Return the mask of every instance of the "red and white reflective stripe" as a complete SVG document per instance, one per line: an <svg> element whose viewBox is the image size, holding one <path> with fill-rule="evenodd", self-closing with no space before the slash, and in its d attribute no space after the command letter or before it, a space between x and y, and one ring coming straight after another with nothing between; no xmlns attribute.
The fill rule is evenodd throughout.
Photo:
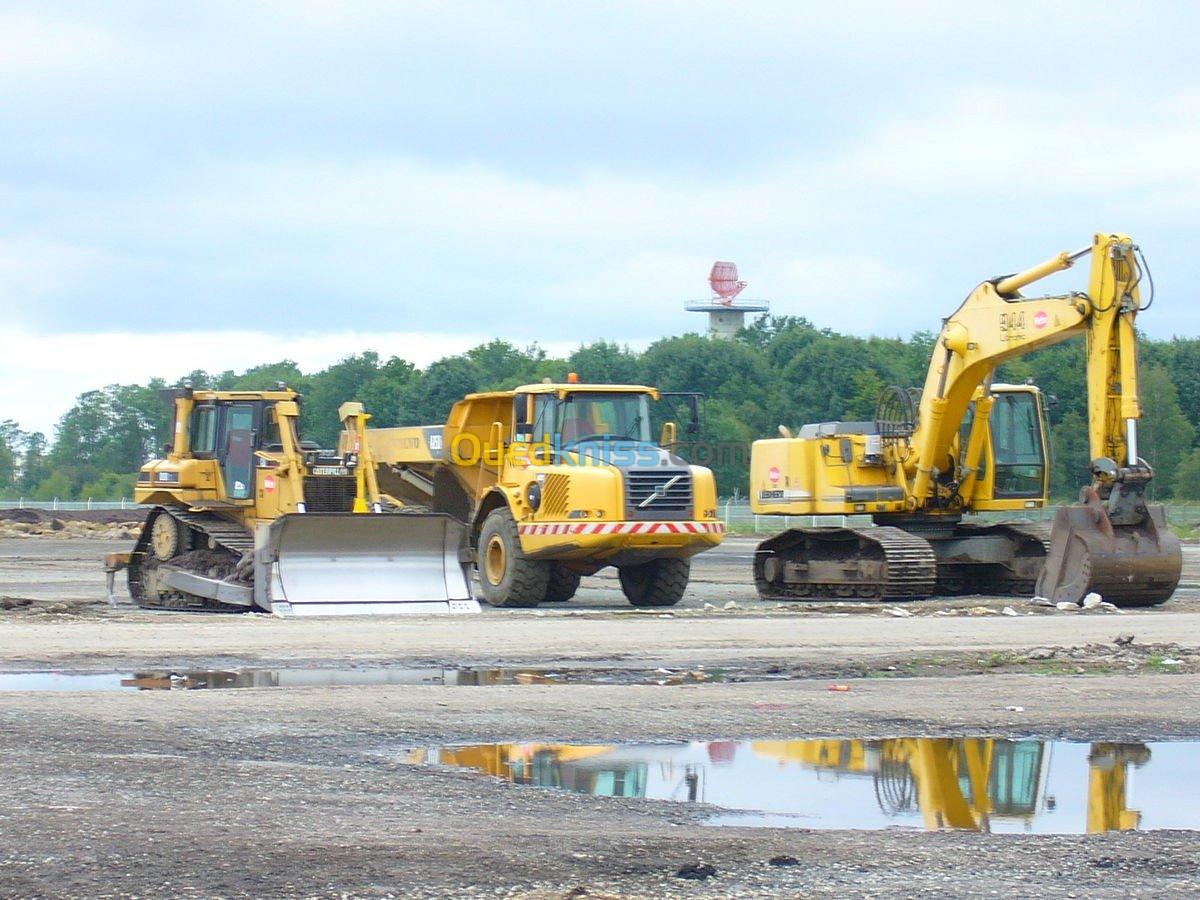
<svg viewBox="0 0 1200 900"><path fill-rule="evenodd" d="M565 523L525 524L519 525L519 534L528 536L594 534L723 534L726 530L724 523L694 522L610 522L608 523Z"/></svg>

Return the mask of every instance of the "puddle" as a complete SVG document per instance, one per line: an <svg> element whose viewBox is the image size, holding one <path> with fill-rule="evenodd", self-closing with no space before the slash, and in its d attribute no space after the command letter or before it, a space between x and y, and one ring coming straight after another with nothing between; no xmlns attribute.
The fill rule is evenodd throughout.
<svg viewBox="0 0 1200 900"><path fill-rule="evenodd" d="M469 767L513 783L601 796L706 803L729 810L709 818L706 824L723 826L874 830L893 829L1036 833L1093 833L1102 831L1200 828L1200 811L1185 784L1190 783L1200 742L1108 743L1047 742L1032 740L900 738L880 740L793 740L581 745L536 743L439 746L404 750L402 758L410 764Z"/></svg>
<svg viewBox="0 0 1200 900"><path fill-rule="evenodd" d="M546 684L693 684L752 679L749 674L720 670L625 670L507 668L485 667L376 667L372 668L292 668L225 670L166 670L118 673L48 672L0 673L0 691L63 691L181 690L364 685L419 685L480 686ZM758 675L752 680L765 680L770 677Z"/></svg>

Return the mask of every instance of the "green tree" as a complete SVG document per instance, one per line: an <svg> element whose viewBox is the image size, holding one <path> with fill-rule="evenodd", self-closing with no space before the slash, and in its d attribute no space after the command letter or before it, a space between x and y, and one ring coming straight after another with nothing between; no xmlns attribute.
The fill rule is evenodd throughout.
<svg viewBox="0 0 1200 900"><path fill-rule="evenodd" d="M1180 407L1177 390L1168 371L1159 365L1146 368L1140 375L1140 392L1143 408L1143 417L1139 426L1139 453L1164 477L1155 479L1151 484L1154 495L1161 498L1171 496L1172 475L1193 446L1195 431Z"/></svg>
<svg viewBox="0 0 1200 900"><path fill-rule="evenodd" d="M70 500L72 496L72 487L71 482L66 473L62 471L55 471L39 483L33 491L33 499L40 501L63 500Z"/></svg>
<svg viewBox="0 0 1200 900"><path fill-rule="evenodd" d="M1172 494L1175 499L1192 501L1200 499L1200 447L1193 450L1181 460L1174 473L1172 485Z"/></svg>
<svg viewBox="0 0 1200 900"><path fill-rule="evenodd" d="M9 420L0 421L0 493L7 494L13 491L17 484L17 463L24 436L15 421Z"/></svg>

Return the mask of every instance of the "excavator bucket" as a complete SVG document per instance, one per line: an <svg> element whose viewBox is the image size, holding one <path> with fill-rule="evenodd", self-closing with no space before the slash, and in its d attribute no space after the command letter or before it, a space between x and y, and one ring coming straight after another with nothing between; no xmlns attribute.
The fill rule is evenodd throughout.
<svg viewBox="0 0 1200 900"><path fill-rule="evenodd" d="M471 594L466 543L466 526L449 515L430 513L331 514L309 513L287 515L261 527L256 538L255 604L280 616L325 615L387 615L413 613L478 613L481 607Z"/></svg>
<svg viewBox="0 0 1200 900"><path fill-rule="evenodd" d="M1118 606L1129 607L1158 605L1171 598L1181 577L1182 557L1180 541L1167 529L1163 506L1144 506L1138 521L1127 524L1116 524L1103 503L1094 494L1080 504L1059 508L1053 523L1045 567L1037 583L1036 594L1058 602L1066 601L1078 603L1090 592L1098 593L1103 599Z"/></svg>

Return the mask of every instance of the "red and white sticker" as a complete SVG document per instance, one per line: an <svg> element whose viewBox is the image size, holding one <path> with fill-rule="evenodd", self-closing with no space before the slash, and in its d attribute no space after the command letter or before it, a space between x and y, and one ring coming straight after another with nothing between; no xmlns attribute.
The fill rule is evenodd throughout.
<svg viewBox="0 0 1200 900"><path fill-rule="evenodd" d="M773 465L768 471L768 478L773 483L778 483L781 477L781 472L779 468Z"/></svg>
<svg viewBox="0 0 1200 900"><path fill-rule="evenodd" d="M723 534L727 530L723 522L710 522L680 521L682 522L655 522L565 523L523 524L518 526L519 534L531 536L556 535L600 534L608 535L621 534Z"/></svg>
<svg viewBox="0 0 1200 900"><path fill-rule="evenodd" d="M1038 311L1033 318L1033 323L1036 329L1042 329L1046 327L1049 322L1049 317L1047 311Z"/></svg>
<svg viewBox="0 0 1200 900"><path fill-rule="evenodd" d="M276 487L276 479L272 476L266 476L263 480L263 488L266 493L271 493L275 491Z"/></svg>

